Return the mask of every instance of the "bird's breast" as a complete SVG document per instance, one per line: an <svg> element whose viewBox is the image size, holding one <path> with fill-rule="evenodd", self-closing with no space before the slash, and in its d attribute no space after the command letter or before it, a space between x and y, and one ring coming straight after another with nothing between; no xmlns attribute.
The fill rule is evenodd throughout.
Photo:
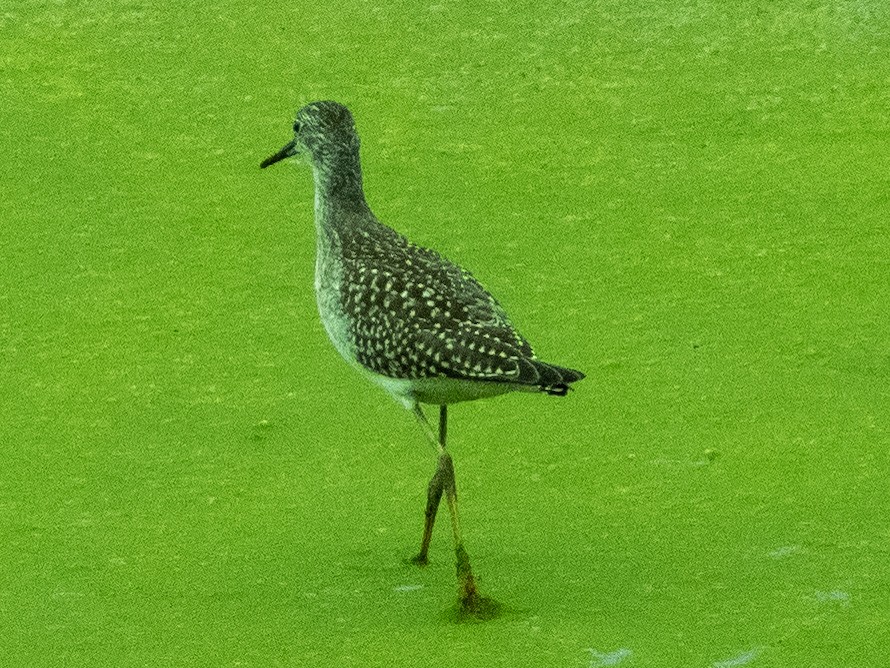
<svg viewBox="0 0 890 668"><path fill-rule="evenodd" d="M341 292L343 277L343 267L336 249L324 248L325 244L319 243L317 251L315 278L315 287L317 306L322 323L333 345L348 362L355 364L355 345L350 332L350 324L342 303Z"/></svg>

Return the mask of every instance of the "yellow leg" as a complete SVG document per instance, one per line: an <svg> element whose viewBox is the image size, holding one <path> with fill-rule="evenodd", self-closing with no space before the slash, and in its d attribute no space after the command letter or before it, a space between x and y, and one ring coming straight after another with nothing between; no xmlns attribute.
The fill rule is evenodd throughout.
<svg viewBox="0 0 890 668"><path fill-rule="evenodd" d="M420 551L412 560L415 564L424 565L428 564L428 552L438 508L444 491L447 474L444 465L443 454L445 454L445 448L447 416L447 407L443 405L440 409L440 425L438 441L434 435L432 429L418 404L414 409L415 414L425 433L439 453L436 470L428 485L428 494L425 512L425 523ZM453 466L451 466L450 476L453 482Z"/></svg>
<svg viewBox="0 0 890 668"><path fill-rule="evenodd" d="M444 492L448 505L451 521L456 560L458 587L459 612L461 617L467 616L489 618L497 613L497 604L479 595L468 555L463 545L460 529L455 478L452 458L445 448L447 429L447 407L443 405L440 409L439 437L437 439L420 407L416 404L414 412L425 433L438 452L437 467L428 487L428 496L425 517L425 527L420 552L412 561L422 565L428 563L428 551L438 507Z"/></svg>

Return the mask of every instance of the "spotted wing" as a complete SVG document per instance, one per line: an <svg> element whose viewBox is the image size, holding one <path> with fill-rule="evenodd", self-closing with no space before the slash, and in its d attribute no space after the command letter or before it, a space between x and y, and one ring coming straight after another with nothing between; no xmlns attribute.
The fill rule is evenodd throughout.
<svg viewBox="0 0 890 668"><path fill-rule="evenodd" d="M461 379L507 382L552 387L564 382L559 368L536 360L532 346L512 325L503 308L469 272L443 258L435 251L415 246L394 233L390 238L375 238L371 244L349 246L362 248L360 255L344 258L349 279L344 281L343 307L351 314L351 332L359 362L378 373L397 378L451 377Z"/></svg>

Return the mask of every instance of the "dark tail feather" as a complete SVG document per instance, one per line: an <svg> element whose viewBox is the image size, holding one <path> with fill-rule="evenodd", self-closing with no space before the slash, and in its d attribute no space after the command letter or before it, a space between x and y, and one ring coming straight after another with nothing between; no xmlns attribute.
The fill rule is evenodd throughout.
<svg viewBox="0 0 890 668"><path fill-rule="evenodd" d="M542 390L548 394L556 396L565 396L568 392L570 388L570 384L583 379L586 375L579 371L541 362L537 360L528 360L537 372L539 377L536 383Z"/></svg>
<svg viewBox="0 0 890 668"><path fill-rule="evenodd" d="M569 384L579 381L585 378L586 376L583 372L576 370L554 365L548 365L558 371L561 376L564 383Z"/></svg>

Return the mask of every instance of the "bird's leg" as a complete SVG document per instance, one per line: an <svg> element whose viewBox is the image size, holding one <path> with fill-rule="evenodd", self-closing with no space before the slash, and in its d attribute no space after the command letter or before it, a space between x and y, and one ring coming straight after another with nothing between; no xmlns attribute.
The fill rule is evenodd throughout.
<svg viewBox="0 0 890 668"><path fill-rule="evenodd" d="M463 545L460 531L455 478L452 458L445 448L447 429L447 407L443 404L440 409L439 437L437 441L435 435L420 407L416 404L414 412L428 437L437 447L438 455L436 471L429 485L425 527L421 550L415 559L416 563L423 564L427 562L427 554L436 512L443 493L445 494L450 513L457 564L460 615L492 616L497 612L494 602L479 596L468 555Z"/></svg>
<svg viewBox="0 0 890 668"><path fill-rule="evenodd" d="M431 427L418 404L414 410L419 422L430 440L440 453L436 470L428 485L428 494L425 515L425 523L420 552L411 560L416 564L425 566L428 562L428 552L436 516L444 489L444 481L446 474L442 467L443 460L441 454L445 452L446 427L447 415L447 406L443 405L440 408L440 421L438 442L434 437ZM451 467L451 475L453 480L453 466Z"/></svg>
<svg viewBox="0 0 890 668"><path fill-rule="evenodd" d="M442 448L445 448L447 435L447 403L440 406L439 427L439 439L438 441Z"/></svg>

